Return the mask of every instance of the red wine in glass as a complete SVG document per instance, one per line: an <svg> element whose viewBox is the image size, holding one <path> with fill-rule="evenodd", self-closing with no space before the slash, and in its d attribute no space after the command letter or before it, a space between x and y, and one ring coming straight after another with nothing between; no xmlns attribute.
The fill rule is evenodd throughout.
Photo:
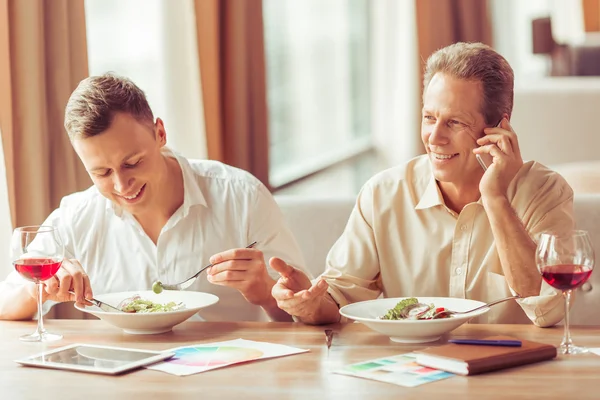
<svg viewBox="0 0 600 400"><path fill-rule="evenodd" d="M60 268L62 261L49 258L24 258L14 262L14 265L17 272L26 279L36 283L42 282L54 276Z"/></svg>
<svg viewBox="0 0 600 400"><path fill-rule="evenodd" d="M592 272L592 268L585 265L562 264L562 265L541 266L541 271L542 277L546 283L555 288L561 290L569 290L576 289L588 280Z"/></svg>
<svg viewBox="0 0 600 400"><path fill-rule="evenodd" d="M547 232L541 234L536 251L536 263L543 280L549 285L561 291L565 300L564 325L564 335L558 351L563 354L575 354L588 352L586 348L574 345L569 331L569 318L570 302L572 291L579 287L589 279L595 264L595 253L587 231L575 230L563 232Z"/></svg>
<svg viewBox="0 0 600 400"><path fill-rule="evenodd" d="M61 339L62 335L50 333L45 330L43 322L43 304L44 282L53 278L60 268L64 257L64 248L57 228L52 226L27 226L15 228L11 239L11 254L15 270L24 278L35 283L37 288L37 306L38 312L37 329L33 334L21 336L20 340L34 342L47 342Z"/></svg>

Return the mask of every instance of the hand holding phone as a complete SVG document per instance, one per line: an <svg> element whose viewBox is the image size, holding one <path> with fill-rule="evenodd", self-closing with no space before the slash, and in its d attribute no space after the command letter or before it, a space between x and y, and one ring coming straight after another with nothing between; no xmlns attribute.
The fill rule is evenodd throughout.
<svg viewBox="0 0 600 400"><path fill-rule="evenodd" d="M493 162L493 157L488 153L483 153L481 154L477 154L475 155L479 163L485 172ZM496 124L496 127L500 127L500 126L502 122L503 118Z"/></svg>

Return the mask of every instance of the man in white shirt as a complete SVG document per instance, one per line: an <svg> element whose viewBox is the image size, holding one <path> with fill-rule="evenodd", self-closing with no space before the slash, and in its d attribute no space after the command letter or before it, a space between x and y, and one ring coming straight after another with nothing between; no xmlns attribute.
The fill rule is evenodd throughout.
<svg viewBox="0 0 600 400"><path fill-rule="evenodd" d="M43 224L57 226L66 249L66 259L55 277L45 282L45 299L57 302L74 301L81 304L96 293L148 290L157 279L165 283L177 283L193 275L209 262L215 265L188 290L211 292L219 297L218 303L199 312L201 317L208 320L264 320L266 316L274 320L291 320L290 316L278 308L270 293L277 274L265 265L271 257L279 257L303 270L301 253L275 201L265 186L249 173L214 161L192 161L175 154L166 147L166 133L162 120L154 117L143 92L128 79L110 75L84 79L71 96L66 108L65 126L74 148L95 184L87 190L67 196ZM0 319L30 319L37 309L35 286L13 271L0 286ZM244 248L255 240L258 244L252 249Z"/></svg>
<svg viewBox="0 0 600 400"><path fill-rule="evenodd" d="M458 43L437 51L428 59L424 77L424 85L421 135L427 154L378 174L364 185L344 232L328 254L325 272L313 284L304 274L280 261L272 265L283 276L272 290L281 308L302 321L313 324L335 322L340 319L338 308L349 303L374 299L382 294L386 297L436 296L466 298L489 302L516 294L523 298L494 306L480 321L491 323L522 323L530 320L540 326L552 326L563 318L564 308L561 294L543 282L535 264L536 241L542 231L567 232L574 228L573 191L561 176L535 162L523 162L516 135L509 122L513 106L513 71L505 59L488 46L476 43ZM486 171L479 163L475 155L487 156Z"/></svg>

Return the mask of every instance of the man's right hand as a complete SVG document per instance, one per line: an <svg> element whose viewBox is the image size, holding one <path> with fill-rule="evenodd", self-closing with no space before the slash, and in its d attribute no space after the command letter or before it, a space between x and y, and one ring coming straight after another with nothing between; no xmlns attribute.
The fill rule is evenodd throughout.
<svg viewBox="0 0 600 400"><path fill-rule="evenodd" d="M61 302L75 301L80 306L91 305L84 300L93 298L93 293L88 275L87 275L79 262L74 259L65 259L55 276L49 279L44 282L46 295L43 300L51 300ZM68 293L72 290L75 294Z"/></svg>
<svg viewBox="0 0 600 400"><path fill-rule="evenodd" d="M273 258L269 261L270 267L281 275L281 276L274 286L271 293L277 302L278 307L289 314L297 318L303 322L311 324L333 323L339 321L338 306L327 292L328 284L323 280L319 280L316 284L312 285L310 279L302 272L289 265L284 261L278 258Z"/></svg>

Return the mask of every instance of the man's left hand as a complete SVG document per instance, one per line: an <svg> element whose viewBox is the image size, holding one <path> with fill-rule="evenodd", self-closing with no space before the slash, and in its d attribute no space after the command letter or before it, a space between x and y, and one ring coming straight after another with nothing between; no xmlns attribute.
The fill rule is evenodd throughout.
<svg viewBox="0 0 600 400"><path fill-rule="evenodd" d="M214 255L210 258L210 262L214 264L208 271L208 279L210 283L231 287L237 289L246 299L250 303L261 306L267 304L272 299L271 294L271 290L275 282L268 274L262 251L250 248L240 248L225 251Z"/></svg>
<svg viewBox="0 0 600 400"><path fill-rule="evenodd" d="M523 164L517 137L515 133L512 129L507 119L504 118L498 127L492 127L484 129L485 136L477 140L479 147L472 151L476 154L488 153L493 157L493 161L484 174L480 182L479 187L482 198L495 198L501 196L505 197L510 183L517 173Z"/></svg>

